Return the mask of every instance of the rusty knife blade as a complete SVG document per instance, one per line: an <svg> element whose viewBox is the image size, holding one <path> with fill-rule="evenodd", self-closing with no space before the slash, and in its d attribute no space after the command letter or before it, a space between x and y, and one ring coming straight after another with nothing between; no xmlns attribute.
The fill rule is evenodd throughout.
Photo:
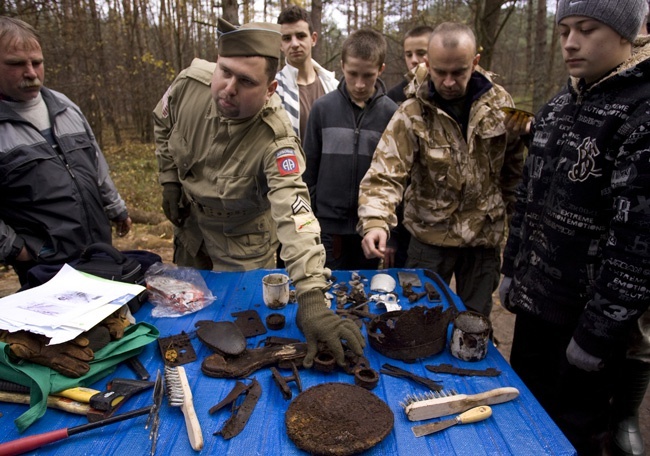
<svg viewBox="0 0 650 456"><path fill-rule="evenodd" d="M412 430L415 436L419 437L431 434L448 428L457 424L461 424L472 423L484 420L490 417L492 413L490 406L483 406L475 407L453 418L432 423L413 426Z"/></svg>
<svg viewBox="0 0 650 456"><path fill-rule="evenodd" d="M426 424L413 426L412 430L415 436L419 437L431 434L448 428L458 423L458 420L455 416L454 418Z"/></svg>

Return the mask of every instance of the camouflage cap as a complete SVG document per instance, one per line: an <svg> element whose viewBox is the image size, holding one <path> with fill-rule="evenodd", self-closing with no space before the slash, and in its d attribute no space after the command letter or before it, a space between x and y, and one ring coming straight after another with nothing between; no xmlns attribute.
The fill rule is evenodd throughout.
<svg viewBox="0 0 650 456"><path fill-rule="evenodd" d="M280 58L281 52L281 38L280 25L276 24L257 22L251 22L238 27L233 25L219 17L218 22L219 37L218 42L218 55L226 57L243 56L259 56Z"/></svg>

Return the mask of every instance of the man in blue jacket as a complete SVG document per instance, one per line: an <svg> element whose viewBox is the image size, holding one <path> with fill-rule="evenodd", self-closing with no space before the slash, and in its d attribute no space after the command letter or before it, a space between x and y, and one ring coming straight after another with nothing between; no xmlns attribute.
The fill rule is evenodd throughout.
<svg viewBox="0 0 650 456"><path fill-rule="evenodd" d="M124 202L118 193L109 175L107 163L85 118L78 107L62 94L44 87L44 61L37 31L21 20L0 16L0 195L0 262L12 265L22 284L26 279L28 269L38 264L60 264L78 258L87 245L97 242L111 243L111 220L115 223L118 236L125 236L130 229L131 222Z"/></svg>

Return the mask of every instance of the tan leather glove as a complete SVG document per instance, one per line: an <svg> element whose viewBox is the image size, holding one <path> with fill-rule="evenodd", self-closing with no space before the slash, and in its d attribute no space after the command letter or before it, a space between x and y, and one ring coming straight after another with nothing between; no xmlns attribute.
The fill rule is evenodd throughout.
<svg viewBox="0 0 650 456"><path fill-rule="evenodd" d="M90 368L88 363L94 359L94 353L88 346L89 342L87 338L80 336L69 342L47 346L48 337L24 331L13 332L3 331L0 334L0 340L8 344L13 355L17 358L26 360L49 367L68 377L77 378L87 373Z"/></svg>
<svg viewBox="0 0 650 456"><path fill-rule="evenodd" d="M99 323L101 326L105 326L109 331L112 340L117 340L122 338L124 334L125 329L132 324L125 314L120 310L118 310L109 316Z"/></svg>
<svg viewBox="0 0 650 456"><path fill-rule="evenodd" d="M349 348L358 356L362 356L365 345L365 340L358 326L351 320L343 319L326 307L323 291L315 289L300 294L297 298L299 305L296 320L298 326L305 336L308 346L307 353L303 361L303 366L308 369L312 366L314 358L318 351L318 341L323 342L331 352L339 366L345 366L345 354L340 340L346 340Z"/></svg>

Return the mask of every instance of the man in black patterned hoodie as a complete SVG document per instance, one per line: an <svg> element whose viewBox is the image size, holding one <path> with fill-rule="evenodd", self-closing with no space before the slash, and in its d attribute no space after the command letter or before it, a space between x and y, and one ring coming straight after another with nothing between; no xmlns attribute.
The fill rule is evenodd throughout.
<svg viewBox="0 0 650 456"><path fill-rule="evenodd" d="M504 255L503 271L504 279L500 289L503 304L517 315L510 363L581 454L598 454L611 439L610 422L617 421L616 411L610 399L621 384L627 338L650 302L650 45L647 38L635 39L647 12L647 0L559 0L557 18L564 60L571 77L568 86L539 111L531 129L531 144ZM629 449L618 449L619 454L638 454Z"/></svg>

